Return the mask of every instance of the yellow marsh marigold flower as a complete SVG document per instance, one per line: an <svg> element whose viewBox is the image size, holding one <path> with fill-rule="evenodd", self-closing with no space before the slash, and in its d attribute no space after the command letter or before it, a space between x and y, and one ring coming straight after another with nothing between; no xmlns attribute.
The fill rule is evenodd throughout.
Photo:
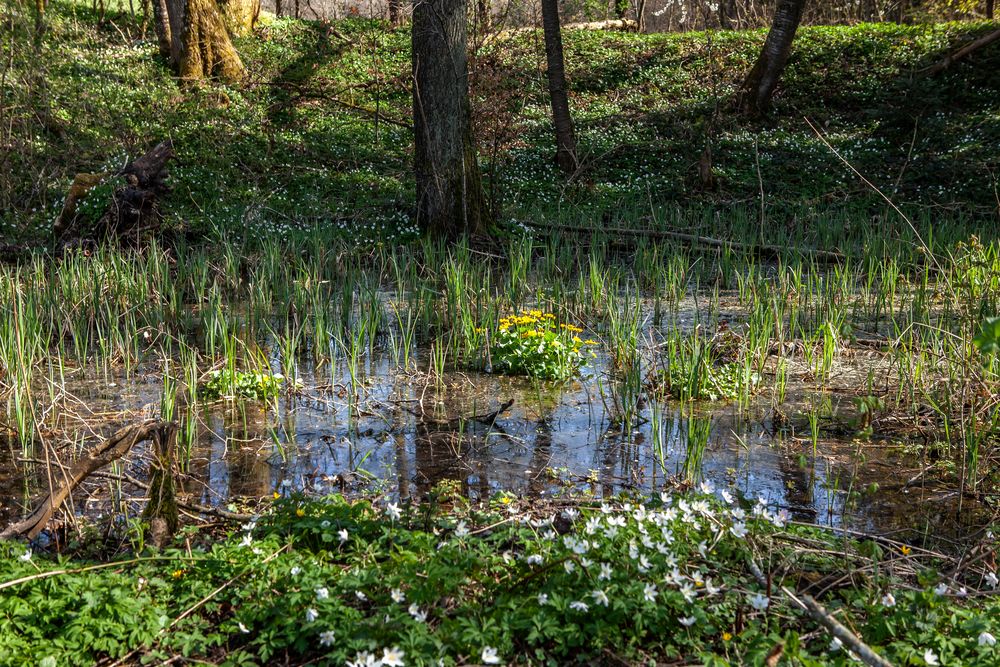
<svg viewBox="0 0 1000 667"><path fill-rule="evenodd" d="M296 509L295 513L297 517L303 517L305 514L305 510L301 507L300 507Z"/></svg>

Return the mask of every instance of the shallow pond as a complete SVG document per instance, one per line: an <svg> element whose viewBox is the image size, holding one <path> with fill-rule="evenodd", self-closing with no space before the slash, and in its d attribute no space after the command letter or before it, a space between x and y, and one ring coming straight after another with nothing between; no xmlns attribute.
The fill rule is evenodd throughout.
<svg viewBox="0 0 1000 667"><path fill-rule="evenodd" d="M642 403L628 428L611 416L608 360L600 354L578 379L565 383L548 383L455 369L438 378L414 368L430 368L421 356L403 373L386 352L368 355L353 386L345 363L298 364L301 391L270 402L218 402L199 405L197 437L191 447L182 482L187 499L205 505L222 506L271 497L273 493L349 491L373 485L402 498L421 495L443 480L455 480L470 498L485 498L503 490L527 497L589 494L599 499L623 491L651 491L683 479L708 482L752 498L762 497L798 520L908 538L961 539L984 522L983 509L967 498L960 507L958 493L921 476L924 465L906 450L906 441L854 438L855 397L835 388L820 390L803 381L789 380L789 396L778 419L764 397L742 409L729 402ZM108 378L89 370L66 374L70 403L86 414L61 417L82 435L99 418L133 421L158 414L164 382L156 373ZM33 492L44 486L43 466L37 464L35 484L25 480L22 452L3 447L5 518L13 518ZM127 506L129 489L104 476L90 480L77 495L75 511L95 515ZM117 472L142 478L146 473L146 452L139 446ZM853 361L856 372L868 362L861 356ZM494 421L490 413L513 401ZM72 458L72 448L64 448L59 458Z"/></svg>

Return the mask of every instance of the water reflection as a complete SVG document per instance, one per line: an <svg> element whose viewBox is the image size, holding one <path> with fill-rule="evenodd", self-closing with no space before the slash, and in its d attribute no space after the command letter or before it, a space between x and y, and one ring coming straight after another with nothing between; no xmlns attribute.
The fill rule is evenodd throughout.
<svg viewBox="0 0 1000 667"><path fill-rule="evenodd" d="M612 417L599 397L598 380L606 371L599 361L586 378L561 386L467 372L454 372L438 381L419 374L399 373L387 355L368 357L359 397L350 396L351 377L342 365L297 368L305 388L299 396L282 398L272 404L249 403L204 405L184 487L199 503L221 505L233 499L264 499L283 486L315 493L355 487L365 480L384 480L399 497L420 496L443 480L455 480L471 498L485 498L502 489L532 497L569 493L608 497L624 490L654 491L667 482L689 475L733 488L749 498L762 497L801 520L868 531L891 532L907 529L955 535L976 521L976 512L968 512L957 522L952 500L920 492L865 492L874 483L884 483L887 472L907 463L871 448L860 463L850 442L822 437L815 452L810 441L772 423L767 405L740 411L735 405L716 405L698 410L676 403L645 405L626 428ZM162 384L153 377L127 381L128 393L92 391L92 409L135 410L158 403ZM513 405L491 424L470 417L487 414L513 398ZM788 410L806 412L811 398L803 394ZM0 477L5 491L19 488L15 477ZM834 403L826 407L830 414L839 414L848 407ZM0 469L16 468L8 450Z"/></svg>

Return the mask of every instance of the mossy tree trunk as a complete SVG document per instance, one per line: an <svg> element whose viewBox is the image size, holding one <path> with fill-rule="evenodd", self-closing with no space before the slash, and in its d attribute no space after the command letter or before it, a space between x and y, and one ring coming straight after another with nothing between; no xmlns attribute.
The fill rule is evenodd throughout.
<svg viewBox="0 0 1000 667"><path fill-rule="evenodd" d="M484 233L488 226L488 215L473 138L468 95L466 0L422 0L414 4L412 22L412 55L416 193L417 197L417 222L425 232L452 238L465 234Z"/></svg>
<svg viewBox="0 0 1000 667"><path fill-rule="evenodd" d="M756 116L766 113L770 109L771 99L787 63L795 34L800 23L806 0L778 0L772 24L759 58L743 84L741 106L744 113Z"/></svg>
<svg viewBox="0 0 1000 667"><path fill-rule="evenodd" d="M251 29L259 9L259 0L154 0L155 21L161 54L167 57L180 77L187 80L198 80L211 77L217 77L226 81L238 81L244 74L243 64L231 41L231 34L237 35L246 33Z"/></svg>
<svg viewBox="0 0 1000 667"><path fill-rule="evenodd" d="M542 0L543 29L546 49L547 73L556 142L556 162L563 171L568 174L574 173L578 167L574 129L569 107L564 65L564 60L558 4L558 0Z"/></svg>
<svg viewBox="0 0 1000 667"><path fill-rule="evenodd" d="M243 37L250 33L260 14L260 0L218 0L219 9L223 16L224 22L231 36L236 37Z"/></svg>
<svg viewBox="0 0 1000 667"><path fill-rule="evenodd" d="M153 459L150 466L149 499L143 513L143 518L150 522L152 534L157 535L157 547L161 547L163 538L173 535L179 526L179 515L174 482L174 460L177 430L176 424L171 422L160 425L153 438Z"/></svg>
<svg viewBox="0 0 1000 667"><path fill-rule="evenodd" d="M46 0L35 0L35 34L36 44L40 44L42 36L44 35L45 27L45 22Z"/></svg>

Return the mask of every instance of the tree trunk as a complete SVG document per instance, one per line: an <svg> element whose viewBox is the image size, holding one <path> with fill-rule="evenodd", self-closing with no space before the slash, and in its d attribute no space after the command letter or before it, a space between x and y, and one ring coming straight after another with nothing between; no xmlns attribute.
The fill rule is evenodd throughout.
<svg viewBox="0 0 1000 667"><path fill-rule="evenodd" d="M35 34L36 44L40 44L45 30L45 20L46 0L35 0Z"/></svg>
<svg viewBox="0 0 1000 667"><path fill-rule="evenodd" d="M490 2L487 0L477 0L477 6L476 10L479 34L485 34L489 32L491 25L491 17Z"/></svg>
<svg viewBox="0 0 1000 667"><path fill-rule="evenodd" d="M168 54L171 64L182 79L197 80L214 76L227 81L238 81L245 73L239 56L232 44L228 25L233 25L240 30L248 30L254 20L259 0L227 0L222 6L214 0L153 0L157 13L156 27L161 53Z"/></svg>
<svg viewBox="0 0 1000 667"><path fill-rule="evenodd" d="M167 7L167 0L152 0L154 19L154 23L160 56L172 63L176 61L172 49L172 35L169 15Z"/></svg>
<svg viewBox="0 0 1000 667"><path fill-rule="evenodd" d="M401 11L402 9L401 4L401 0L389 0L388 3L389 21L392 27L399 26L402 21Z"/></svg>
<svg viewBox="0 0 1000 667"><path fill-rule="evenodd" d="M250 33L259 16L260 10L260 0L218 0L218 6L230 35L234 37L243 37Z"/></svg>
<svg viewBox="0 0 1000 667"><path fill-rule="evenodd" d="M744 112L756 116L766 113L770 106L771 98L787 63L795 33L801 20L805 0L779 0L775 12L773 22L758 60L743 85L741 106Z"/></svg>
<svg viewBox="0 0 1000 667"><path fill-rule="evenodd" d="M994 20L994 12L995 0L986 0L986 18L990 20Z"/></svg>
<svg viewBox="0 0 1000 667"><path fill-rule="evenodd" d="M107 173L92 174L82 173L76 175L65 200L62 210L53 224L53 232L60 241L90 239L138 242L149 234L158 234L161 230L162 215L157 202L170 191L167 182L167 164L175 157L171 140L159 144L142 156L129 163L109 181ZM108 182L115 184L112 197L100 219L79 219L79 204L99 185Z"/></svg>
<svg viewBox="0 0 1000 667"><path fill-rule="evenodd" d="M547 63L547 74L556 140L556 162L563 171L568 174L574 173L578 166L573 125L568 102L560 24L558 9L558 0L541 0Z"/></svg>
<svg viewBox="0 0 1000 667"><path fill-rule="evenodd" d="M161 548L165 538L173 535L179 527L179 514L174 482L174 459L177 429L176 424L171 422L163 424L153 437L153 460L150 465L149 499L142 515L150 524L150 533L155 536L154 543L157 548ZM161 529L155 525L158 521L163 523Z"/></svg>
<svg viewBox="0 0 1000 667"><path fill-rule="evenodd" d="M465 234L484 232L487 226L487 214L480 173L473 142L468 95L466 0L422 0L414 4L412 22L412 53L416 192L417 198L417 222L424 231L453 238Z"/></svg>

